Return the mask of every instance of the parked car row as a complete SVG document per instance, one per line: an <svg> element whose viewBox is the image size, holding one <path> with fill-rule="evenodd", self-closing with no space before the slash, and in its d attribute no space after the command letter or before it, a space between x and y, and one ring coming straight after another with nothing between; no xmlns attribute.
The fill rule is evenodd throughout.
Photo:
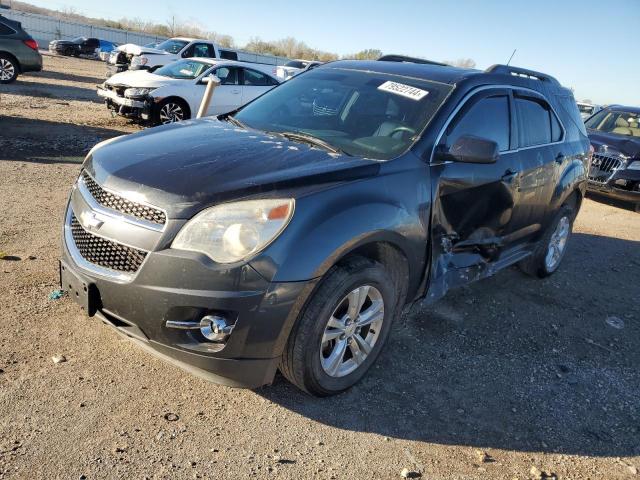
<svg viewBox="0 0 640 480"><path fill-rule="evenodd" d="M176 122L194 117L202 100L206 85L210 76L215 75L220 81L206 115L221 115L237 109L279 84L280 80L270 74L271 66L267 65L202 58L189 58L171 62L153 71L142 70L122 72L112 76L98 88L98 95L104 99L108 108L119 115L156 125Z"/></svg>
<svg viewBox="0 0 640 480"><path fill-rule="evenodd" d="M102 59L108 54L117 48L118 45L112 42L95 38L78 37L71 40L54 40L49 43L49 52L66 56L76 56L85 55L96 56Z"/></svg>
<svg viewBox="0 0 640 480"><path fill-rule="evenodd" d="M419 300L434 302L449 290L491 275L514 264L533 276L544 277L557 271L570 243L572 227L587 187L591 154L589 140L572 92L547 74L499 64L484 71L463 69L404 58L400 61L340 61L321 65L271 89L249 103L220 116L172 124L107 141L93 148L71 193L64 222L61 284L89 315L96 316L162 358L216 382L251 388L272 382L277 368L300 389L318 396L337 394L358 382L375 362L404 305ZM210 71L239 89L252 65L204 59L182 59L151 72L126 72L118 80L138 78L177 90L179 81L191 91Z"/></svg>

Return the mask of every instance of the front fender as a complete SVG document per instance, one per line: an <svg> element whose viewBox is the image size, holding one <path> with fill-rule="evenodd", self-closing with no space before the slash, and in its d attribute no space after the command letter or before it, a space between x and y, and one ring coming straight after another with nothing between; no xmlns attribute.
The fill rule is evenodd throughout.
<svg viewBox="0 0 640 480"><path fill-rule="evenodd" d="M424 272L427 240L428 214L423 218L422 213L429 210L423 206L428 203L428 191L424 188L425 182L416 182L415 189L405 183L403 190L395 183L400 179L378 178L343 185L298 200L293 219L283 234L250 264L267 279L275 282L302 281L321 277L344 256L364 245L375 242L384 242L392 245L402 252L408 261L410 282Z"/></svg>

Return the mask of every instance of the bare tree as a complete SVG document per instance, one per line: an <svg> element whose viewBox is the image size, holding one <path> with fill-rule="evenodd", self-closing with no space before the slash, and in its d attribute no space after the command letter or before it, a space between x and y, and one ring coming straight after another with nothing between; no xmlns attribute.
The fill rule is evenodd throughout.
<svg viewBox="0 0 640 480"><path fill-rule="evenodd" d="M460 58L458 59L453 61L449 61L445 60L446 61L442 62L452 66L463 68L474 68L476 67L476 63L473 59L469 58Z"/></svg>

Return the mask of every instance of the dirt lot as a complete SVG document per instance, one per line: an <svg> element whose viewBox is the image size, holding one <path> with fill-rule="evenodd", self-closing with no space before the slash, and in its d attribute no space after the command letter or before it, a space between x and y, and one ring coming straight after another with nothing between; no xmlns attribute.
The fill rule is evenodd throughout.
<svg viewBox="0 0 640 480"><path fill-rule="evenodd" d="M355 389L333 399L313 399L299 392L278 377L274 385L255 391L236 390L207 383L149 356L95 319L87 319L70 299L48 300L48 295L56 286L61 218L67 193L79 171L82 156L98 140L138 129L121 119L113 119L96 99L93 88L103 74L104 65L92 61L46 57L44 73L22 77L16 85L0 87L0 250L9 256L0 263L0 478L317 478L322 479L399 478L404 467L427 479L522 479L537 478L606 479L639 478L640 460L640 216L626 209L586 199L565 262L555 277L542 281L526 277L515 268L451 294L432 308L415 306L398 321L378 365ZM64 355L68 361L54 365L53 355Z"/></svg>

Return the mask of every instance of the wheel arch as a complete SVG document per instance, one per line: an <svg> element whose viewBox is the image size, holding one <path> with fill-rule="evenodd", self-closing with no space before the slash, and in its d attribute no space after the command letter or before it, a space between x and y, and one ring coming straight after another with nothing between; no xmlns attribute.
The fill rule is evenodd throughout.
<svg viewBox="0 0 640 480"><path fill-rule="evenodd" d="M158 114L161 106L171 100L175 101L179 101L186 108L186 112L189 116L185 120L192 118L191 108L188 101L178 95L170 95L162 98L156 105L156 109Z"/></svg>

